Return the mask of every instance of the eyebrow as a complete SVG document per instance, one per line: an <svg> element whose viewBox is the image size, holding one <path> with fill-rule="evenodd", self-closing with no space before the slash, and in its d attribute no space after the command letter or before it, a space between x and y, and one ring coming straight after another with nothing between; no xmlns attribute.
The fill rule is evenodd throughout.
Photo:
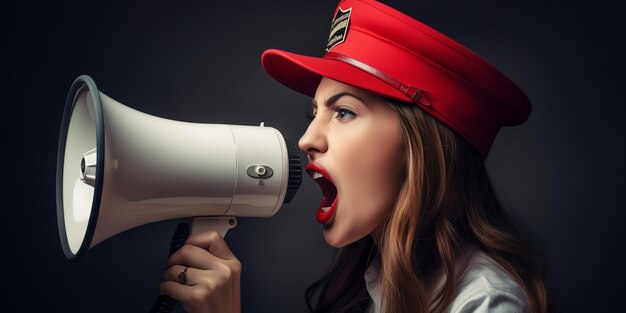
<svg viewBox="0 0 626 313"><path fill-rule="evenodd" d="M359 97L349 92L341 92L330 97L325 101L325 105L327 106L331 106L339 99L345 96L350 96L355 98L363 102L363 100ZM312 109L318 108L317 107L317 101L313 98L311 102L312 104Z"/></svg>

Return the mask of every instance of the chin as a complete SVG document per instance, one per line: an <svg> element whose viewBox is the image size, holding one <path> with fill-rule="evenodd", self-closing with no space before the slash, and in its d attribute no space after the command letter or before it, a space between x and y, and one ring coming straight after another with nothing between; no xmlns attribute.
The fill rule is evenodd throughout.
<svg viewBox="0 0 626 313"><path fill-rule="evenodd" d="M340 233L337 229L333 229L332 221L330 224L324 225L324 229L323 234L326 242L331 246L335 248L341 248L355 242L364 237L365 236L357 237L353 236L349 236L349 234L344 233Z"/></svg>
<svg viewBox="0 0 626 313"><path fill-rule="evenodd" d="M328 235L326 231L324 233L324 237L327 243L331 246L335 248L341 248L347 245L348 243L344 241L340 240L336 240L339 238L335 238L332 236Z"/></svg>

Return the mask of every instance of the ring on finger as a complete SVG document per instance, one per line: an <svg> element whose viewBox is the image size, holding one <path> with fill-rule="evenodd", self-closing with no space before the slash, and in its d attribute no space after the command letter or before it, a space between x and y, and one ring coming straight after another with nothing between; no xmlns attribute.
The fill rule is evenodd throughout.
<svg viewBox="0 0 626 313"><path fill-rule="evenodd" d="M183 267L183 268L179 274L178 275L178 280L181 284L186 285L187 281L187 275L186 277L188 267Z"/></svg>

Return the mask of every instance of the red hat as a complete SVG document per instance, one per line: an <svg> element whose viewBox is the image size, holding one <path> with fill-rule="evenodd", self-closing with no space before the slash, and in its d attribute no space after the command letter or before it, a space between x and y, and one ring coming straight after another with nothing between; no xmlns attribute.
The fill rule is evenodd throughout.
<svg viewBox="0 0 626 313"><path fill-rule="evenodd" d="M477 149L485 159L500 127L522 124L528 117L531 109L530 101L521 89L503 74L476 54L444 35L416 20L394 9L376 1L366 0L346 0L340 2L335 11L326 52L322 58L299 55L284 51L272 49L265 51L262 56L263 67L274 79L294 90L313 97L322 76L364 89L382 96L403 101L416 103L428 113L458 133Z"/></svg>

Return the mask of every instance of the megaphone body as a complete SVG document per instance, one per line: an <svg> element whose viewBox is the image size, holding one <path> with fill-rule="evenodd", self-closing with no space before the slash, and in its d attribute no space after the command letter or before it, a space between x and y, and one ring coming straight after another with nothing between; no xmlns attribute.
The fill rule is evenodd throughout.
<svg viewBox="0 0 626 313"><path fill-rule="evenodd" d="M105 239L132 228L157 221L187 217L205 217L199 225L194 221L193 229L214 229L223 233L236 223L235 217L269 217L276 213L284 203L288 203L301 184L301 164L298 149L277 130L271 127L192 123L170 120L149 115L120 104L99 91L91 78L84 75L75 80L68 95L60 135L57 164L57 217L63 250L68 259L76 260L86 251Z"/></svg>

